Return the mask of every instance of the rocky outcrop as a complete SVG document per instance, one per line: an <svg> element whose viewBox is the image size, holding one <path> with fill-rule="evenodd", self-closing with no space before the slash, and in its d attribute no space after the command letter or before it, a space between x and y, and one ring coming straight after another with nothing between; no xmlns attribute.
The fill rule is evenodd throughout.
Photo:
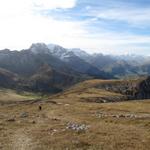
<svg viewBox="0 0 150 150"><path fill-rule="evenodd" d="M148 78L139 83L138 88L137 86L137 91L135 95L136 98L139 99L149 99L150 97L150 77L148 77Z"/></svg>

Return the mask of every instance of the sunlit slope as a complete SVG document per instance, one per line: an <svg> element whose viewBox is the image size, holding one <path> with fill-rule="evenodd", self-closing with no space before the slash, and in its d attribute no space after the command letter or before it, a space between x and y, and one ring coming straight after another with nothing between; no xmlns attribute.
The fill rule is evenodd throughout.
<svg viewBox="0 0 150 150"><path fill-rule="evenodd" d="M63 98L70 98L70 101L73 100L85 101L90 102L112 102L128 100L129 98L131 99L135 91L135 89L134 87L141 81L139 80L101 80L95 79L97 80L88 80L75 85L76 86L73 86L69 89L64 92L57 95L56 96L56 97Z"/></svg>
<svg viewBox="0 0 150 150"><path fill-rule="evenodd" d="M0 89L0 103L10 103L22 101L33 100L39 98L39 95L37 94L32 93L28 92L22 92L24 91L20 92L15 91L17 90L5 89Z"/></svg>

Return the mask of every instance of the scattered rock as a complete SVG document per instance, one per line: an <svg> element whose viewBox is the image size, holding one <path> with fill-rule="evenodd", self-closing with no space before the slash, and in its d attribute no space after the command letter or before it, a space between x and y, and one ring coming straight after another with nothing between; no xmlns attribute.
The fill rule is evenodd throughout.
<svg viewBox="0 0 150 150"><path fill-rule="evenodd" d="M150 114L109 114L105 112L96 112L95 115L96 117L101 118L108 117L119 118L132 119L136 118L140 119L145 118L150 118Z"/></svg>
<svg viewBox="0 0 150 150"><path fill-rule="evenodd" d="M133 114L129 114L125 115L125 118L137 118L137 116Z"/></svg>
<svg viewBox="0 0 150 150"><path fill-rule="evenodd" d="M125 118L126 116L122 114L119 114L118 117L121 118Z"/></svg>
<svg viewBox="0 0 150 150"><path fill-rule="evenodd" d="M85 131L90 127L84 124L70 123L68 123L66 129L70 129L78 132L83 132Z"/></svg>
<svg viewBox="0 0 150 150"><path fill-rule="evenodd" d="M32 123L33 124L37 123L33 120Z"/></svg>
<svg viewBox="0 0 150 150"><path fill-rule="evenodd" d="M116 116L117 115L113 115L111 116L115 118Z"/></svg>
<svg viewBox="0 0 150 150"><path fill-rule="evenodd" d="M15 118L11 118L7 119L7 121L12 122L16 121Z"/></svg>
<svg viewBox="0 0 150 150"><path fill-rule="evenodd" d="M27 112L24 112L20 114L20 118L25 118L29 116Z"/></svg>
<svg viewBox="0 0 150 150"><path fill-rule="evenodd" d="M42 113L41 116L43 118L48 118L46 114L44 113Z"/></svg>
<svg viewBox="0 0 150 150"><path fill-rule="evenodd" d="M54 135L57 131L58 133L58 130L56 129L51 128L47 129L48 134Z"/></svg>
<svg viewBox="0 0 150 150"><path fill-rule="evenodd" d="M69 106L71 104L66 104L63 106Z"/></svg>
<svg viewBox="0 0 150 150"><path fill-rule="evenodd" d="M55 117L51 119L54 121L60 121L62 119L56 118Z"/></svg>
<svg viewBox="0 0 150 150"><path fill-rule="evenodd" d="M102 103L107 103L107 100L102 100Z"/></svg>
<svg viewBox="0 0 150 150"><path fill-rule="evenodd" d="M64 103L57 103L57 105L62 105Z"/></svg>
<svg viewBox="0 0 150 150"><path fill-rule="evenodd" d="M118 118L137 118L137 116L133 114L120 114L119 113Z"/></svg>

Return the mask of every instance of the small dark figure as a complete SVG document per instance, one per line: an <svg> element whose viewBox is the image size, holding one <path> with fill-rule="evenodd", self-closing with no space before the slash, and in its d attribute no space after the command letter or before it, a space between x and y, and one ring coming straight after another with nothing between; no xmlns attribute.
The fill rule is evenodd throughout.
<svg viewBox="0 0 150 150"><path fill-rule="evenodd" d="M39 106L39 110L41 111L42 110L42 106L40 104Z"/></svg>

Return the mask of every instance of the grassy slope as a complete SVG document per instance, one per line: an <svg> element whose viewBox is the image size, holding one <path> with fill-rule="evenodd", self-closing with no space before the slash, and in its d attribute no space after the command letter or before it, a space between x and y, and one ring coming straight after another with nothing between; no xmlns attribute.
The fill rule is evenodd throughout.
<svg viewBox="0 0 150 150"><path fill-rule="evenodd" d="M71 99L69 100L77 101L94 102L101 102L108 101L106 102L113 101L123 101L127 99L127 96L122 94L121 93L117 91L115 92L111 90L106 90L107 87L121 87L128 86L136 84L136 83L140 81L138 79L136 80L100 80L94 79L96 80L88 80L81 83L77 84L64 92L56 95L57 98L63 98L67 97Z"/></svg>
<svg viewBox="0 0 150 150"><path fill-rule="evenodd" d="M43 150L55 149L62 150L66 149L73 150L71 149L88 150L128 150L149 150L150 148L150 100L140 101L133 101L113 103L88 103L80 101L80 97L74 95L79 93L80 91L79 88L74 87L70 90L65 92L60 95L54 96L50 98L42 103L42 111L38 111L38 103L29 104L9 105L0 106L0 149L9 150L14 149L18 150L22 149ZM79 124L85 124L90 127L84 132L78 132L68 129L66 129L68 122L71 122ZM128 114L137 116L136 118L114 117L112 116L123 115L130 115ZM29 116L25 118L20 118L20 114L23 112L28 112ZM16 118L14 122L9 122L6 120L12 117ZM57 104L49 103L56 100ZM98 116L102 114L106 114L102 117ZM93 91L88 89L92 95ZM99 93L99 97L100 95L103 93ZM77 87L80 85L76 85ZM85 88L85 84L83 87ZM79 91L75 91L78 89Z"/></svg>
<svg viewBox="0 0 150 150"><path fill-rule="evenodd" d="M18 92L14 90L8 89L2 89L1 87L0 92L0 102L3 103L16 102L20 101L33 100L39 98L40 98L39 95L33 93L27 92Z"/></svg>

